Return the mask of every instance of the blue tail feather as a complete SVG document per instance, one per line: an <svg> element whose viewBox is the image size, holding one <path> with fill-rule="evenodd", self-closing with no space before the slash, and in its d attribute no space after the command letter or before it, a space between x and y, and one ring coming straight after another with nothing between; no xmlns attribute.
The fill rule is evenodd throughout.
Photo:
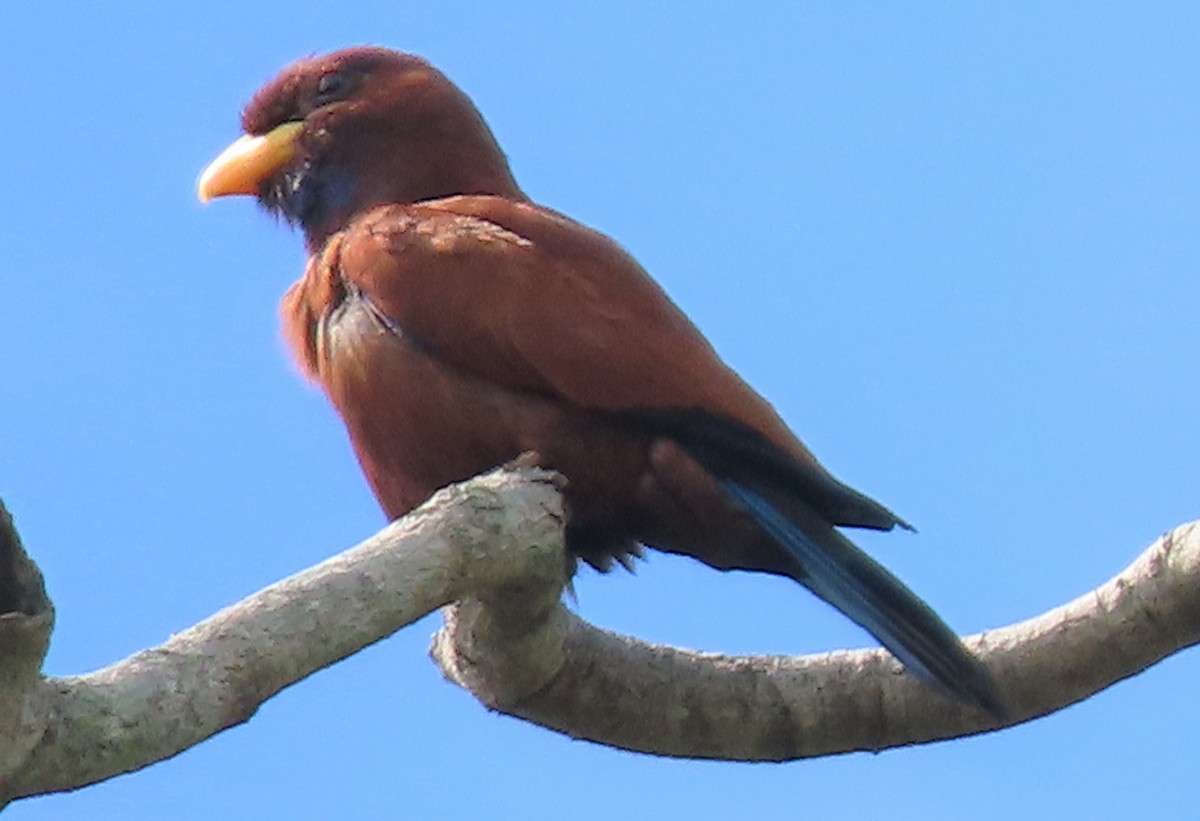
<svg viewBox="0 0 1200 821"><path fill-rule="evenodd" d="M815 535L806 531L757 491L732 479L719 479L720 486L729 497L743 507L769 537L793 558L797 565L796 579L873 635L914 674L997 716L1004 714L992 681L985 668L965 649L954 632L928 606L892 574L830 526Z"/></svg>

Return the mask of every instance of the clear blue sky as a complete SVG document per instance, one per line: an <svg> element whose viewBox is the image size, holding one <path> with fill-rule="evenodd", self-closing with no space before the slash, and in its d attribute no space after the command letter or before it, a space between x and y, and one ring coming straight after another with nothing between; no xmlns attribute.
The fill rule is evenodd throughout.
<svg viewBox="0 0 1200 821"><path fill-rule="evenodd" d="M239 107L280 66L304 54L369 41L425 54L473 95L508 152L521 184L537 199L613 235L632 251L835 472L911 519L922 532L860 539L964 632L1010 623L1071 599L1117 572L1161 532L1198 515L1200 298L1199 9L1194 3L800 4L491 3L214 3L18 4L0 14L0 68L7 83L0 146L7 163L0 193L3 389L0 411L0 490L44 572L59 613L48 671L84 673L151 645L266 584L353 544L383 524L330 409L297 378L278 341L276 302L303 264L300 240L243 201L195 202L196 173L236 135ZM1179 817L1194 810L1197 652L1186 653L1067 712L1000 734L914 749L771 766L656 760L566 739L488 712L443 679L425 656L432 618L281 694L248 723L162 765L74 794L22 802L12 819L298 819L484 816L499 818L1084 818ZM634 576L585 574L578 584L582 614L603 627L706 650L800 653L867 644L865 635L791 584L655 555Z"/></svg>

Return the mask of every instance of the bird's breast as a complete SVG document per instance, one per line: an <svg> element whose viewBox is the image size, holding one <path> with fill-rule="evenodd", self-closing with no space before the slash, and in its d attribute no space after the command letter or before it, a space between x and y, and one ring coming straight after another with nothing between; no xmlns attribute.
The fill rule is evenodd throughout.
<svg viewBox="0 0 1200 821"><path fill-rule="evenodd" d="M423 341L381 315L367 296L347 288L341 301L327 315L318 334L321 350L319 380L345 423L360 463L382 506L390 517L401 516L444 485L474 476L528 452L537 452L543 464L567 474L579 520L629 516L638 480L647 467L646 439L613 426L603 417L555 399L505 387L449 366Z"/></svg>
<svg viewBox="0 0 1200 821"><path fill-rule="evenodd" d="M507 450L499 435L495 411L484 386L472 386L437 360L422 342L381 316L365 295L351 291L318 324L315 343L319 349L319 380L343 420L368 479L389 516L399 516L426 498L434 490L458 478L471 475L470 467L503 459Z"/></svg>

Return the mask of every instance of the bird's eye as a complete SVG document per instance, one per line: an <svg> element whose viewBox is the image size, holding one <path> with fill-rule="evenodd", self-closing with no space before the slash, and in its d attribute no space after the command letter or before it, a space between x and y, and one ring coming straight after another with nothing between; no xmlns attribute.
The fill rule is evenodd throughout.
<svg viewBox="0 0 1200 821"><path fill-rule="evenodd" d="M322 104L339 99L347 89L349 84L345 75L336 71L332 71L321 76L317 86L317 103Z"/></svg>

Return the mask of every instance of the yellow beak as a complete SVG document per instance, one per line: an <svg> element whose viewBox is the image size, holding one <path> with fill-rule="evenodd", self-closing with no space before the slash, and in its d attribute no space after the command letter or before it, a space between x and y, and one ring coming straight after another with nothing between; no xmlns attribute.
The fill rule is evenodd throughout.
<svg viewBox="0 0 1200 821"><path fill-rule="evenodd" d="M302 122L286 122L262 136L247 135L238 139L218 155L205 169L198 180L197 191L199 199L205 203L214 198L233 195L257 195L262 184L296 156L296 140L303 127Z"/></svg>

